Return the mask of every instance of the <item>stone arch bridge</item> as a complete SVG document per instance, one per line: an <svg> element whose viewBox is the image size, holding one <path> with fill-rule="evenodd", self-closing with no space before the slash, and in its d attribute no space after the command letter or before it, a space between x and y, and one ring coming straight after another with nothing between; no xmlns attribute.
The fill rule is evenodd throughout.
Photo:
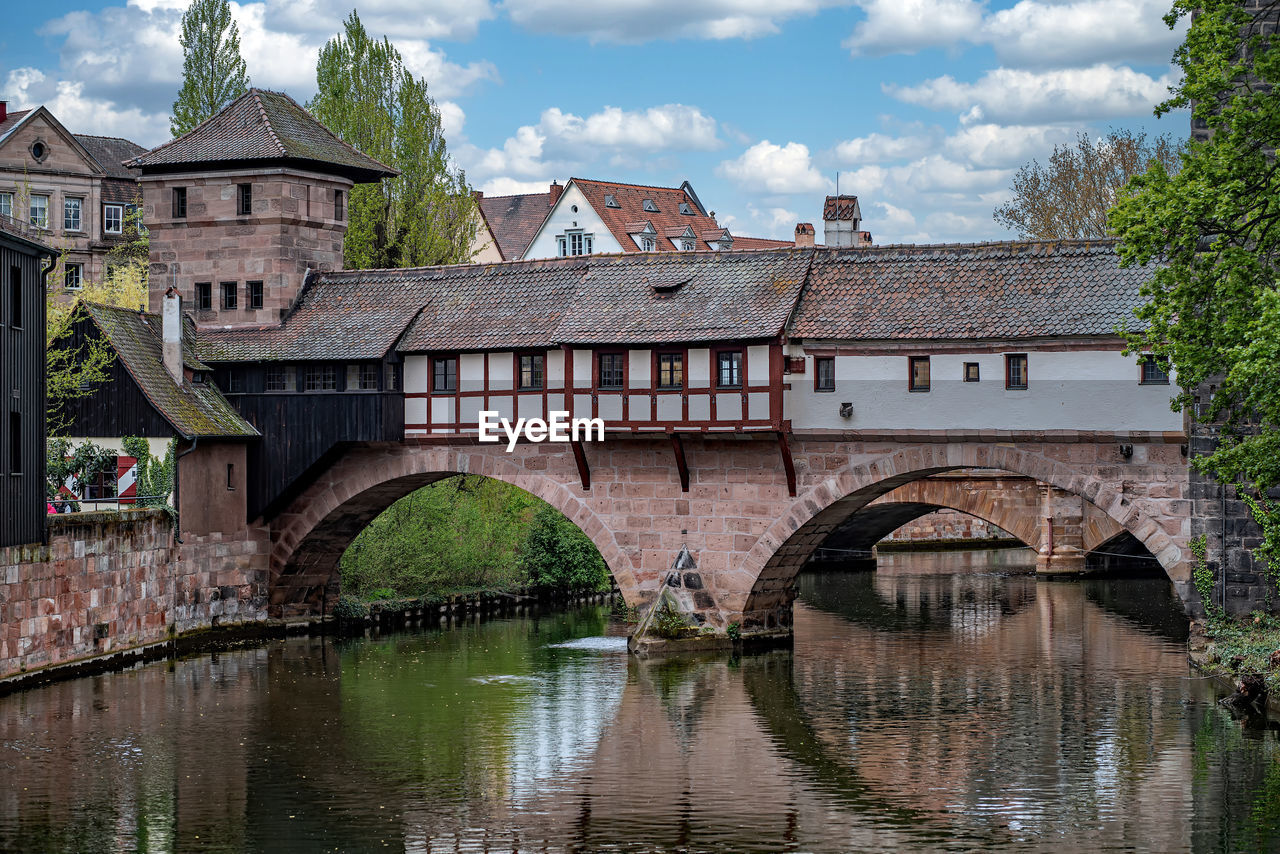
<svg viewBox="0 0 1280 854"><path fill-rule="evenodd" d="M790 436L788 453L780 458L778 438L657 435L611 439L598 444L520 444L510 454L502 446L430 440L353 444L267 525L270 535L268 606L277 617L318 611L334 590L339 558L353 538L390 503L420 486L457 473L474 473L509 482L549 502L583 530L598 547L628 603L642 606L655 600L679 551L687 546L698 570L681 581L699 619L719 629L738 622L745 633L789 631L796 576L815 549L876 499L958 509L987 519L1037 547L1044 570L1080 570L1087 550L1124 532L1143 545L1169 576L1190 611L1199 607L1190 579L1188 473L1183 446L1157 433L1143 443L1129 433L1120 441L1106 435L1073 436L1074 441L1028 441L996 435L949 437L945 440L897 442L846 435ZM966 468L997 470L1019 476L1004 495L989 493L975 503L954 480L921 480Z"/></svg>

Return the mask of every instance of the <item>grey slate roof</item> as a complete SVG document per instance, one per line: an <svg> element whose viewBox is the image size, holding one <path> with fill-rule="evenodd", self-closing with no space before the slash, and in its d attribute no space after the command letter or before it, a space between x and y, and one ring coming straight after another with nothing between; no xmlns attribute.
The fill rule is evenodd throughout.
<svg viewBox="0 0 1280 854"><path fill-rule="evenodd" d="M188 133L128 161L127 166L149 172L171 171L191 164L234 163L240 161L290 161L309 165L319 171L347 176L359 183L376 181L383 177L395 175L397 171L367 156L341 140L286 94L253 88Z"/></svg>
<svg viewBox="0 0 1280 854"><path fill-rule="evenodd" d="M550 209L550 192L505 196L481 196L477 203L504 260L514 260L522 257Z"/></svg>
<svg viewBox="0 0 1280 854"><path fill-rule="evenodd" d="M872 340L974 339L1114 335L1117 326L1130 320L1148 269L1120 269L1112 241L1045 243L1005 243L856 249L793 249L619 254L474 265L329 273L311 278L295 307L280 326L200 330L200 355L209 362L379 359L394 347L402 352L488 350L580 344L649 344L768 339L783 333L803 339Z"/></svg>
<svg viewBox="0 0 1280 854"><path fill-rule="evenodd" d="M892 246L845 250L817 249L809 279L790 331L794 337L810 339L971 339L1013 337L1112 335L1118 327L1139 328L1131 310L1141 302L1139 286L1151 276L1150 269L1120 267L1114 240L1021 242L924 246Z"/></svg>
<svg viewBox="0 0 1280 854"><path fill-rule="evenodd" d="M213 383L176 383L164 365L160 317L135 310L82 302L86 312L110 343L121 362L159 414L182 436L188 438L251 438L260 435L254 427L240 417ZM193 325L187 319L184 323L183 348L184 365L189 369L203 371L209 368L198 357L192 344L196 334Z"/></svg>
<svg viewBox="0 0 1280 854"><path fill-rule="evenodd" d="M132 181L136 180L137 171L126 168L122 163L146 152L144 147L122 138L75 134L76 139L103 168L109 177Z"/></svg>

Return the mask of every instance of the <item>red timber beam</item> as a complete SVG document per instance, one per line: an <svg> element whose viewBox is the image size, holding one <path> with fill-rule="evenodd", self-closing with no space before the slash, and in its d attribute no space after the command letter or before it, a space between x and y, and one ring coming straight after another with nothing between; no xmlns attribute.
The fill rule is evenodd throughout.
<svg viewBox="0 0 1280 854"><path fill-rule="evenodd" d="M584 444L579 440L575 440L570 443L576 465L581 482L582 489L585 491L590 491L591 477L590 467L586 458Z"/></svg>
<svg viewBox="0 0 1280 854"><path fill-rule="evenodd" d="M778 432L777 437L778 443L786 476L789 496L793 497L797 496L797 481L794 461L787 437L784 432Z"/></svg>
<svg viewBox="0 0 1280 854"><path fill-rule="evenodd" d="M685 455L682 441L679 435L673 432L670 436L681 484L681 488L682 492L689 492L689 471Z"/></svg>

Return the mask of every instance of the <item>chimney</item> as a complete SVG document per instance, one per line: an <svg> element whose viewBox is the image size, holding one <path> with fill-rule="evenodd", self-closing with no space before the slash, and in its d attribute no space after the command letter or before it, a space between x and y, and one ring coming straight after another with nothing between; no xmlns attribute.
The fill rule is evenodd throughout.
<svg viewBox="0 0 1280 854"><path fill-rule="evenodd" d="M794 245L798 248L812 248L815 244L815 236L816 232L814 226L810 223L797 223L795 230L795 234Z"/></svg>
<svg viewBox="0 0 1280 854"><path fill-rule="evenodd" d="M563 187L553 180L550 185L549 192L550 192L549 207L553 207L558 201L563 191Z"/></svg>
<svg viewBox="0 0 1280 854"><path fill-rule="evenodd" d="M0 122L4 122L7 118L7 101L0 100Z"/></svg>
<svg viewBox="0 0 1280 854"><path fill-rule="evenodd" d="M183 381L182 330L181 299L176 288L170 286L165 293L163 301L162 327L163 359L166 368L177 385L181 386Z"/></svg>

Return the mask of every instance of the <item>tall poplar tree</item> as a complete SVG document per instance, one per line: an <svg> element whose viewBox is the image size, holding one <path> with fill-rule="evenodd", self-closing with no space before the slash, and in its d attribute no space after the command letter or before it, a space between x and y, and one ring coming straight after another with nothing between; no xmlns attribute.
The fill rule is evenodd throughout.
<svg viewBox="0 0 1280 854"><path fill-rule="evenodd" d="M373 185L358 185L351 190L343 263L349 268L400 267L457 263L470 260L470 246L477 227L474 205L463 172L450 164L439 111L428 92L427 81L409 73L398 50L386 39L372 39L353 10L343 30L323 47L317 65L317 95L307 106L317 119L353 147L400 171L400 175Z"/></svg>
<svg viewBox="0 0 1280 854"><path fill-rule="evenodd" d="M248 90L249 82L245 62L240 52L238 26L232 18L228 0L194 0L183 16L180 41L184 50L183 83L173 107L170 126L172 135L177 137L191 130Z"/></svg>

